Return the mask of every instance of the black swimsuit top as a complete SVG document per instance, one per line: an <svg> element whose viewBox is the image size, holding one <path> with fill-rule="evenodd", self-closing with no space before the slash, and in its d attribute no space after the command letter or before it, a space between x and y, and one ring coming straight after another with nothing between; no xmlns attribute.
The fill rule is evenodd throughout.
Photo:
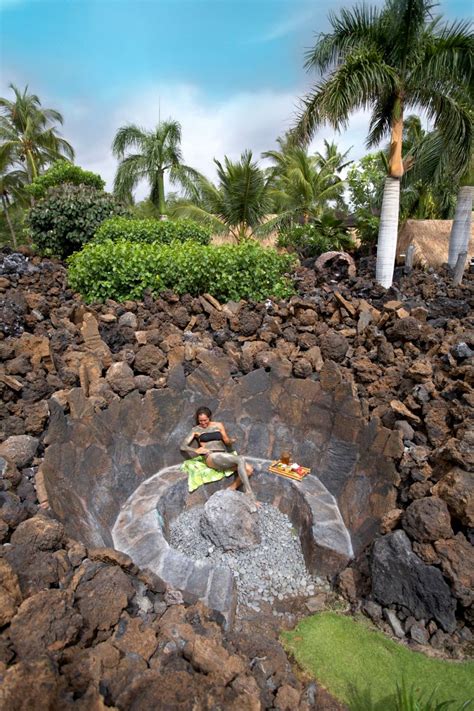
<svg viewBox="0 0 474 711"><path fill-rule="evenodd" d="M216 441L222 440L222 435L220 431L215 431L211 432L205 432L196 436L198 440L200 445L205 442Z"/></svg>

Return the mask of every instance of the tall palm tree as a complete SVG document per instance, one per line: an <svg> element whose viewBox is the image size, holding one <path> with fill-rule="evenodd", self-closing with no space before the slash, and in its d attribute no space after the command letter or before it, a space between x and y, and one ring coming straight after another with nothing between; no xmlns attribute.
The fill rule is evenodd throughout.
<svg viewBox="0 0 474 711"><path fill-rule="evenodd" d="M432 15L433 0L387 0L382 10L364 5L341 10L339 16L330 16L332 32L320 35L315 46L307 55L306 67L321 72L323 78L306 97L294 131L295 140L308 140L320 124L328 122L336 128L346 125L352 111L363 108L372 110L367 146L375 146L386 136L390 136L390 154L381 213L377 255L376 279L385 287L390 287L392 282L397 238L401 179L404 172L402 149L404 114L410 107L424 110L436 129L453 145L452 162L461 172L465 157L465 146L470 143L473 129L469 104L464 100L472 85L473 37L470 23L458 21L448 25Z"/></svg>
<svg viewBox="0 0 474 711"><path fill-rule="evenodd" d="M455 212L450 237L448 259L448 264L454 269L460 254L468 251L469 242L471 238L471 233L472 215L474 191L474 159L471 154L471 160L463 176L461 177Z"/></svg>
<svg viewBox="0 0 474 711"><path fill-rule="evenodd" d="M73 160L74 151L71 145L57 133L57 124L63 125L63 116L56 110L43 108L37 95L28 93L28 86L21 92L15 85L9 84L15 95L13 102L5 98L0 98L0 155L8 158L10 164L20 163L25 166L29 183L37 176L41 168L63 157Z"/></svg>
<svg viewBox="0 0 474 711"><path fill-rule="evenodd" d="M203 175L197 174L193 180L188 182L186 193L188 199L179 205L179 201L174 208L177 215L186 216L208 224L217 233L230 233L238 243L244 240L258 235L262 232L272 205L271 194L271 176L266 174L253 159L251 151L244 151L239 161L231 161L226 155L223 164L215 159L218 181L217 186Z"/></svg>
<svg viewBox="0 0 474 711"><path fill-rule="evenodd" d="M0 197L5 218L11 235L13 247L16 249L17 245L17 238L10 215L9 210L13 203L20 205L25 205L29 199L24 189L28 180L28 176L25 170L9 170L8 156L3 156L0 160Z"/></svg>
<svg viewBox="0 0 474 711"><path fill-rule="evenodd" d="M196 175L196 171L182 163L181 142L181 125L176 121L170 119L163 122L158 123L154 131L148 131L133 124L119 128L114 139L112 147L113 153L120 161L115 178L114 191L118 198L127 201L131 201L132 191L141 180L147 180L150 186L150 200L158 209L160 216L164 218L166 214L166 205L164 183L164 176L168 171L170 181L173 185L185 184ZM133 149L138 152L125 155L127 151Z"/></svg>
<svg viewBox="0 0 474 711"><path fill-rule="evenodd" d="M342 162L344 157L327 144L326 148L330 150L323 157L321 154L309 155L303 147L286 146L280 151L269 151L262 154L265 158L269 158L275 163L273 182L274 186L271 193L276 205L278 214L272 221L274 226L300 221L306 223L312 218L319 218L331 202L342 206L344 187L344 183L338 172L344 166Z"/></svg>

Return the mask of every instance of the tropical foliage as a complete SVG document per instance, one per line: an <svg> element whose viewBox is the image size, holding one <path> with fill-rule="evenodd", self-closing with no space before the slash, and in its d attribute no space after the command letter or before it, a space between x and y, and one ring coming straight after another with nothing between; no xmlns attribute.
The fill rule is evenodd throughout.
<svg viewBox="0 0 474 711"><path fill-rule="evenodd" d="M271 196L274 202L274 209L277 215L272 221L275 226L286 226L298 222L306 223L315 218L319 218L329 207L343 207L344 182L340 173L348 164L345 160L347 154L340 155L335 145L325 142L326 155L319 154L309 155L304 148L294 146L279 138L280 150L264 152L263 156L270 159L274 165L271 181L272 185Z"/></svg>
<svg viewBox="0 0 474 711"><path fill-rule="evenodd" d="M115 178L114 191L117 197L124 202L133 203L133 191L142 180L148 182L150 189L149 199L156 207L160 215L164 216L167 212L166 206L164 180L166 172L172 185L184 185L195 176L195 171L182 163L181 142L181 127L179 122L171 120L158 123L154 131L148 131L134 124L130 124L120 128L117 132L113 142L112 149L114 154L120 161Z"/></svg>
<svg viewBox="0 0 474 711"><path fill-rule="evenodd" d="M27 186L27 192L37 200L45 196L49 188L68 183L76 185L87 185L102 191L105 186L105 183L100 176L90 171L87 171L78 166L66 161L57 161L54 165L47 169L43 174L36 177L31 184Z"/></svg>
<svg viewBox="0 0 474 711"><path fill-rule="evenodd" d="M325 213L321 217L303 225L295 225L280 232L278 238L277 245L297 254L301 259L314 258L325 252L333 250L347 250L353 248L354 244L343 221L337 218L332 213Z"/></svg>
<svg viewBox="0 0 474 711"><path fill-rule="evenodd" d="M153 219L130 219L126 217L114 217L104 221L99 228L95 236L95 242L103 242L107 240L117 241L125 239L131 242L170 244L175 241L182 242L193 241L205 245L209 244L211 235L210 228L190 220L182 219L175 221L168 220L164 221Z"/></svg>
<svg viewBox="0 0 474 711"><path fill-rule="evenodd" d="M263 233L272 204L271 189L271 176L266 174L253 159L252 151L244 151L239 161L232 161L226 156L223 164L215 159L218 181L217 185L201 174L196 174L186 187L186 200L175 204L174 213L192 218L210 226L214 233L230 233L237 243Z"/></svg>
<svg viewBox="0 0 474 711"><path fill-rule="evenodd" d="M307 56L307 67L321 74L322 78L305 98L294 132L295 140L307 141L321 124L328 122L337 128L344 127L353 111L364 108L372 111L367 143L369 147L377 145L384 138L390 135L390 153L380 223L376 279L385 286L391 286L396 245L400 189L400 180L404 172L402 149L404 116L409 108L424 110L450 149L450 159L453 170L461 174L469 161L472 142L471 96L473 37L469 22L442 23L440 18L433 18L433 3L429 0L387 0L382 9L363 5L341 10L339 14L330 17L332 32L319 35L317 43Z"/></svg>
<svg viewBox="0 0 474 711"><path fill-rule="evenodd" d="M36 178L42 168L64 156L71 159L75 156L72 146L57 133L57 124L62 125L63 121L62 115L56 110L43 108L37 95L29 94L26 86L22 93L15 85L11 84L14 95L13 101L0 97L0 155L7 158L10 164L20 166L26 171L29 183Z"/></svg>
<svg viewBox="0 0 474 711"><path fill-rule="evenodd" d="M49 190L47 196L34 205L30 210L27 219L31 241L42 254L49 256L66 257L76 251L93 238L95 233L103 221L112 216L124 214L126 209L111 195L90 186L65 184Z"/></svg>
<svg viewBox="0 0 474 711"><path fill-rule="evenodd" d="M288 273L292 269L293 259L290 255L280 254L275 250L262 248L256 243L246 242L239 245L206 246L191 242L168 245L136 243L122 240L117 242L92 243L87 245L69 259L69 282L72 288L80 292L87 301L99 301L109 298L123 300L140 298L147 287L157 294L169 288L179 294L188 293L194 295L208 293L223 301L245 299L260 300L267 297L286 298L294 292Z"/></svg>

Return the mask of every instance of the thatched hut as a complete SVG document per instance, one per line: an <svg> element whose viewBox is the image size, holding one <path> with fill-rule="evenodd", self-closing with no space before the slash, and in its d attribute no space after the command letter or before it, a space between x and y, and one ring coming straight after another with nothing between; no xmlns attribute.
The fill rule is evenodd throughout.
<svg viewBox="0 0 474 711"><path fill-rule="evenodd" d="M407 220L399 233L397 245L396 260L398 264L404 264L404 256L410 244L415 246L413 265L439 267L448 260L449 239L452 225L452 220ZM474 257L474 220L471 231L471 238L468 248L468 256L467 261Z"/></svg>

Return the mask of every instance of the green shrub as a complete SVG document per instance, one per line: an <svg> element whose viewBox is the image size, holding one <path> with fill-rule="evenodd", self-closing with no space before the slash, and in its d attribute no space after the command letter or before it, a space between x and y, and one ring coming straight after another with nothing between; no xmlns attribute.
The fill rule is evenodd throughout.
<svg viewBox="0 0 474 711"><path fill-rule="evenodd" d="M122 217L115 217L104 221L96 234L96 241L102 242L108 240L116 241L124 239L131 242L170 244L174 241L184 242L191 240L204 245L210 244L211 230L189 219L181 219L176 221L149 219L129 219Z"/></svg>
<svg viewBox="0 0 474 711"><path fill-rule="evenodd" d="M105 183L100 176L90 171L86 171L79 167L65 160L58 161L43 174L35 178L31 184L26 187L27 191L36 199L40 199L46 196L48 189L67 183L77 185L86 185L95 188L100 191L105 187Z"/></svg>
<svg viewBox="0 0 474 711"><path fill-rule="evenodd" d="M335 250L344 250L351 249L354 245L346 227L342 221L331 215L324 215L320 219L304 225L298 225L281 231L278 237L277 245L297 253L299 257L303 259L316 257L325 252Z"/></svg>
<svg viewBox="0 0 474 711"><path fill-rule="evenodd" d="M28 216L29 231L31 240L38 251L44 255L64 258L80 248L92 239L95 233L103 221L113 215L125 213L125 208L115 200L113 196L89 186L65 184L55 188L50 188L46 196L30 209Z"/></svg>
<svg viewBox="0 0 474 711"><path fill-rule="evenodd" d="M80 292L87 301L100 301L109 298L118 300L139 299L147 287L157 294L168 288L179 294L188 293L194 295L206 292L223 301L245 299L260 300L269 296L284 298L294 293L288 273L294 265L294 257L251 243L238 245L204 246L191 241L185 244L174 242L170 245L136 243L123 240L115 242L109 241L86 245L82 251L75 254L69 259L69 282L71 287Z"/></svg>

